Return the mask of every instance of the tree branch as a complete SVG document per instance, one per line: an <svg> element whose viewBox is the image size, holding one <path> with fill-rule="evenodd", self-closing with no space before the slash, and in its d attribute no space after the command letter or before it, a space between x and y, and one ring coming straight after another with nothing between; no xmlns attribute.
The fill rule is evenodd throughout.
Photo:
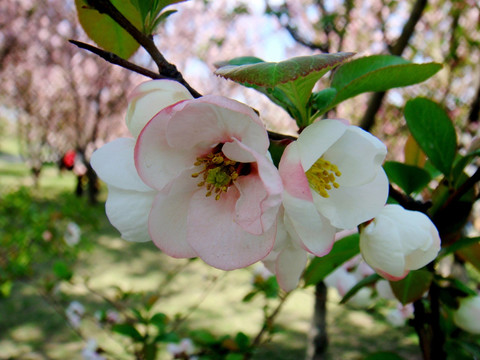
<svg viewBox="0 0 480 360"><path fill-rule="evenodd" d="M115 54L101 49L85 43L74 40L69 40L69 42L75 45L80 48L84 49L93 53L99 56L109 63L116 65L140 74L153 79L169 79L166 77L158 74L152 71L137 65L126 60L120 57Z"/></svg>
<svg viewBox="0 0 480 360"><path fill-rule="evenodd" d="M390 54L400 56L403 52L408 44L409 40L413 33L416 25L420 19L427 4L427 0L417 0L414 5L408 21L404 26L401 34L393 46L389 46L389 50ZM360 123L360 127L366 130L370 130L374 124L376 115L382 104L383 99L385 95L385 92L379 92L373 94L370 100L369 105Z"/></svg>
<svg viewBox="0 0 480 360"><path fill-rule="evenodd" d="M88 4L101 13L110 16L113 20L130 34L149 54L158 67L160 76L161 75L174 80L180 83L186 87L192 95L193 97L197 98L201 96L201 94L191 87L184 79L181 73L177 70L176 66L168 62L159 51L154 42L152 36L148 36L144 34L139 30L121 13L114 6L109 0L87 0Z"/></svg>

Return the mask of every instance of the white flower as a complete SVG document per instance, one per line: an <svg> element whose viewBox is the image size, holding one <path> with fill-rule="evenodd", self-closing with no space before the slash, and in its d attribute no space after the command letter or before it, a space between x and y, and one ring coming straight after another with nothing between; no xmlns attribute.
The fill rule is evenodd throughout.
<svg viewBox="0 0 480 360"><path fill-rule="evenodd" d="M343 267L340 267L325 277L324 281L326 286L335 288L340 296L343 297L361 280L356 274L349 272ZM367 308L372 305L373 301L372 296L372 289L368 287L363 287L358 291L348 300L348 304L349 304L357 308Z"/></svg>
<svg viewBox="0 0 480 360"><path fill-rule="evenodd" d="M94 339L89 338L86 345L83 349L82 352L82 356L84 360L106 360L106 358L98 353L98 347L95 339Z"/></svg>
<svg viewBox="0 0 480 360"><path fill-rule="evenodd" d="M266 268L276 275L277 281L280 287L286 291L291 291L297 287L301 276L308 261L307 252L298 245L298 242L294 241L288 232L286 231L284 223L284 211L282 206L279 212L277 224L277 233L273 250L262 261Z"/></svg>
<svg viewBox="0 0 480 360"><path fill-rule="evenodd" d="M274 273L267 268L263 263L258 263L254 266L253 271L253 282L255 283L257 279L260 279L260 281L265 281L269 279L270 277L274 276Z"/></svg>
<svg viewBox="0 0 480 360"><path fill-rule="evenodd" d="M460 328L468 332L475 334L480 334L480 296L469 296L471 297L462 298L460 301L460 305L458 309L454 313L453 319L455 324Z"/></svg>
<svg viewBox="0 0 480 360"><path fill-rule="evenodd" d="M129 96L129 103L126 118L126 124L134 138L138 136L143 128L158 112L167 107L180 101L193 98L186 88L182 85L175 81L167 80L154 80L141 83L135 88Z"/></svg>
<svg viewBox="0 0 480 360"><path fill-rule="evenodd" d="M406 210L398 205L386 205L382 211L374 219L361 229L360 236L360 250L365 261L380 275L389 280L399 280L405 277L409 271L419 269L434 260L440 249L440 239L437 229L428 217L420 212Z"/></svg>
<svg viewBox="0 0 480 360"><path fill-rule="evenodd" d="M77 301L72 301L69 305L65 311L67 318L69 322L73 328L77 328L80 326L81 320L83 316L85 313L85 309L83 305L79 302Z"/></svg>
<svg viewBox="0 0 480 360"><path fill-rule="evenodd" d="M412 304L408 304L404 306L403 306L399 303L398 303L396 308L391 310L387 312L386 317L387 322L389 322L392 326L396 327L400 327L405 325L406 321L413 316L414 309Z"/></svg>
<svg viewBox="0 0 480 360"><path fill-rule="evenodd" d="M320 120L304 129L297 140L288 145L279 164L279 170L284 186L285 224L290 235L302 248L318 256L327 255L333 245L335 233L340 229L350 229L376 216L383 207L388 195L388 180L381 166L386 155L386 146L372 135L357 127L347 125L342 120Z"/></svg>
<svg viewBox="0 0 480 360"><path fill-rule="evenodd" d="M64 235L64 239L67 245L71 246L75 246L80 240L81 234L81 230L79 226L74 222L69 222L65 231Z"/></svg>
<svg viewBox="0 0 480 360"><path fill-rule="evenodd" d="M167 351L174 356L183 354L186 355L190 355L194 353L195 352L195 348L192 340L188 338L185 338L180 341L180 343L168 343L167 346Z"/></svg>
<svg viewBox="0 0 480 360"><path fill-rule="evenodd" d="M179 99L184 93L177 96L178 84L172 87L168 80L164 85L165 98L161 97L162 101L151 100L148 91L135 99L135 106L128 111L127 124L134 135L139 134L137 139L122 138L107 144L93 154L91 162L94 169L109 188L106 211L110 221L121 233L124 239L134 241L146 241L150 239L165 253L176 258L200 257L210 265L223 270L229 270L245 267L262 259L271 251L275 239L277 214L282 200L283 187L278 171L272 162L268 152L269 140L264 125L256 113L249 107L236 101L218 96L205 96L198 99L183 99L162 109L158 107ZM145 119L154 114L150 121Z"/></svg>
<svg viewBox="0 0 480 360"><path fill-rule="evenodd" d="M375 287L378 294L381 298L388 300L396 300L396 298L390 285L389 281L384 280L380 280L376 282Z"/></svg>

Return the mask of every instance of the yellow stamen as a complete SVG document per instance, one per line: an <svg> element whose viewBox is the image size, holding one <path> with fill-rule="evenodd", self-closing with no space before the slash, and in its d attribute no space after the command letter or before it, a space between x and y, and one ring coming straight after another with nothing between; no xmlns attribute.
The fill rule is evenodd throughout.
<svg viewBox="0 0 480 360"><path fill-rule="evenodd" d="M336 181L336 177L341 177L341 172L339 171L337 166L322 158L318 159L306 173L307 178L310 186L314 190L321 196L325 198L329 197L327 190L331 190L333 185L334 188L339 188L340 185Z"/></svg>
<svg viewBox="0 0 480 360"><path fill-rule="evenodd" d="M220 147L218 147L212 152L202 157L198 157L194 163L194 166L202 166L203 170L190 174L194 179L202 175L202 179L197 185L201 187L205 186L207 190L206 196L210 197L214 192L216 200L219 200L222 193L227 192L228 189L239 176L248 174L250 170L250 167L245 167L245 165L229 159L220 151Z"/></svg>

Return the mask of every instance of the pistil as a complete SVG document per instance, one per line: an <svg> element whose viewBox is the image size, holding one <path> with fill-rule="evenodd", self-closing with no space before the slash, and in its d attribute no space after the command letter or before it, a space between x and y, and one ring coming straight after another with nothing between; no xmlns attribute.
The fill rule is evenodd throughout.
<svg viewBox="0 0 480 360"><path fill-rule="evenodd" d="M201 171L191 174L192 177L196 178L201 176L202 180L198 184L199 188L205 186L207 190L206 195L208 197L215 194L215 199L219 200L222 193L226 193L228 189L241 174L243 164L229 159L220 151L214 151L202 157L198 157L193 165L204 167Z"/></svg>

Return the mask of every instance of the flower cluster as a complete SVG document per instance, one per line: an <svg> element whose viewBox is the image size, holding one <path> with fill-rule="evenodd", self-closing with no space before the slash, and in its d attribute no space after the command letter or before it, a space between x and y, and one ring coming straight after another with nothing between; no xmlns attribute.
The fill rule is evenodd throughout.
<svg viewBox="0 0 480 360"><path fill-rule="evenodd" d="M110 221L120 232L124 239L132 241L153 241L164 253L177 258L199 257L212 266L226 270L242 268L261 260L276 275L280 286L288 291L296 287L307 262L308 254L324 256L332 249L336 232L353 228L375 217L383 210L388 194L388 180L382 166L387 150L382 142L367 132L339 120L321 120L307 127L298 138L287 146L277 169L270 158L268 134L257 113L248 106L224 97L208 95L195 100L181 84L167 80L153 80L142 84L135 89L130 99L126 122L133 138L121 138L105 145L93 154L91 164L110 189L105 209Z"/></svg>

